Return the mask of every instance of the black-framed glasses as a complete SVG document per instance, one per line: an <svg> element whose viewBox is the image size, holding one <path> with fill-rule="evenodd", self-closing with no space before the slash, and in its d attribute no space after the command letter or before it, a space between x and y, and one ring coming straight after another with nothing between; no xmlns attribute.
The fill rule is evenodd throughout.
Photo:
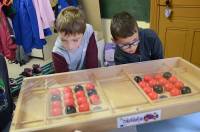
<svg viewBox="0 0 200 132"><path fill-rule="evenodd" d="M140 41L139 39L137 40L132 42L128 44L118 44L118 45L121 49L125 50L132 47L133 46L138 46L138 45Z"/></svg>

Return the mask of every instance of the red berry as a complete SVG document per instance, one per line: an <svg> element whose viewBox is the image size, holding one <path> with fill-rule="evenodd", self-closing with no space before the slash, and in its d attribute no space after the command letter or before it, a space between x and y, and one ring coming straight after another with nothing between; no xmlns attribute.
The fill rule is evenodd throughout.
<svg viewBox="0 0 200 132"><path fill-rule="evenodd" d="M165 90L169 92L170 90L174 89L173 83L172 85L170 82L166 83L164 86Z"/></svg>
<svg viewBox="0 0 200 132"><path fill-rule="evenodd" d="M140 81L139 84L140 87L143 88L149 85L144 81Z"/></svg>
<svg viewBox="0 0 200 132"><path fill-rule="evenodd" d="M165 85L168 81L162 77L162 79L161 77L158 81L160 85Z"/></svg>
<svg viewBox="0 0 200 132"><path fill-rule="evenodd" d="M176 77L174 76L173 76L169 78L169 81L172 83L174 83L178 81Z"/></svg>
<svg viewBox="0 0 200 132"><path fill-rule="evenodd" d="M90 100L91 104L97 105L100 104L100 99L98 95L93 94L93 95L90 96Z"/></svg>
<svg viewBox="0 0 200 132"><path fill-rule="evenodd" d="M185 85L180 81L176 81L178 82L175 82L174 86L178 89L180 89Z"/></svg>
<svg viewBox="0 0 200 132"><path fill-rule="evenodd" d="M88 103L84 103L80 105L79 108L79 112L85 112L91 110L89 108L89 104Z"/></svg>
<svg viewBox="0 0 200 132"><path fill-rule="evenodd" d="M50 93L53 95L60 95L60 90L58 89L50 89Z"/></svg>
<svg viewBox="0 0 200 132"><path fill-rule="evenodd" d="M159 83L155 80L153 79L149 81L149 82L150 87L154 87L153 86L158 84Z"/></svg>
<svg viewBox="0 0 200 132"><path fill-rule="evenodd" d="M143 88L144 92L147 94L151 92L152 92L152 88L147 86Z"/></svg>
<svg viewBox="0 0 200 132"><path fill-rule="evenodd" d="M73 94L71 93L65 93L64 95L64 99L71 98L73 98Z"/></svg>
<svg viewBox="0 0 200 132"><path fill-rule="evenodd" d="M145 75L144 77L144 81L148 82L153 79L153 77L149 75Z"/></svg>
<svg viewBox="0 0 200 132"><path fill-rule="evenodd" d="M51 115L54 116L58 116L62 114L62 109L60 108L53 108L51 111Z"/></svg>
<svg viewBox="0 0 200 132"><path fill-rule="evenodd" d="M77 104L80 105L84 103L87 103L87 98L85 97L79 97L77 100Z"/></svg>
<svg viewBox="0 0 200 132"><path fill-rule="evenodd" d="M92 83L86 83L85 87L86 87L87 90L94 89L95 89L95 85Z"/></svg>
<svg viewBox="0 0 200 132"><path fill-rule="evenodd" d="M61 101L52 101L51 104L52 109L57 108L61 108Z"/></svg>
<svg viewBox="0 0 200 132"><path fill-rule="evenodd" d="M179 90L175 88L171 90L170 93L171 96L177 96L181 94L180 90Z"/></svg>
<svg viewBox="0 0 200 132"><path fill-rule="evenodd" d="M153 91L149 93L148 94L149 98L152 100L156 100L158 98L158 94Z"/></svg>
<svg viewBox="0 0 200 132"><path fill-rule="evenodd" d="M153 77L157 80L158 80L162 78L163 78L161 74L157 74Z"/></svg>
<svg viewBox="0 0 200 132"><path fill-rule="evenodd" d="M64 100L65 107L66 106L75 106L74 100L71 98Z"/></svg>
<svg viewBox="0 0 200 132"><path fill-rule="evenodd" d="M68 93L72 93L72 89L69 87L65 87L63 90L64 95L65 94Z"/></svg>
<svg viewBox="0 0 200 132"><path fill-rule="evenodd" d="M81 91L76 92L76 96L77 98L81 97L85 97L85 95L84 91L81 90Z"/></svg>

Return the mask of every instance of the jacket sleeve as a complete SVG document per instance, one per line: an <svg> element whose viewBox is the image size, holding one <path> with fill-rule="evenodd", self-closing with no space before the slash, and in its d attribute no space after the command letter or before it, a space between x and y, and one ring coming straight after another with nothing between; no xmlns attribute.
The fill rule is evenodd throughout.
<svg viewBox="0 0 200 132"><path fill-rule="evenodd" d="M67 72L69 71L67 62L66 61L64 58L64 57L61 56L56 53L52 52L52 58L54 66L54 68L56 73Z"/></svg>
<svg viewBox="0 0 200 132"><path fill-rule="evenodd" d="M88 69L93 68L97 68L98 66L98 50L95 38L94 33L93 33L90 38L86 53L85 64L85 68Z"/></svg>

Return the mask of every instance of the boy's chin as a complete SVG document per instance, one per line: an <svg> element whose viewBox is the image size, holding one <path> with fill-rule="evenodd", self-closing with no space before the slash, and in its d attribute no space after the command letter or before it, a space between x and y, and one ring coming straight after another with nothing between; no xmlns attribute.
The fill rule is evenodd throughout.
<svg viewBox="0 0 200 132"><path fill-rule="evenodd" d="M76 49L71 50L67 49L68 52L72 53L76 51Z"/></svg>

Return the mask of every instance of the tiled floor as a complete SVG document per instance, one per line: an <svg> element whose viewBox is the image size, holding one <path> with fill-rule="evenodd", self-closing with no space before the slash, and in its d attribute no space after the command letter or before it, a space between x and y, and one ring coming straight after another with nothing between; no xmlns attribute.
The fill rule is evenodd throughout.
<svg viewBox="0 0 200 132"><path fill-rule="evenodd" d="M9 77L11 78L15 78L19 77L19 75L23 70L25 68L32 68L32 65L35 64L40 64L40 66L42 66L52 61L50 60L52 59L44 60L36 58L32 58L26 65L21 66L18 64L10 64L7 62Z"/></svg>
<svg viewBox="0 0 200 132"><path fill-rule="evenodd" d="M22 72L24 68L32 68L32 65L35 64L40 64L40 66L42 66L52 61L51 56L51 52L53 48L53 46L57 37L57 34L55 34L53 35L49 36L46 38L47 42L48 43L44 46L43 50L43 52L42 54L42 50L38 50L34 49L32 53L32 56L36 56L34 57L36 58L31 58L29 62L25 65L21 66L18 64L9 64L7 61L8 70L10 79L11 78L17 78L21 72ZM43 57L44 59L40 59ZM42 55L43 54L44 54L44 56ZM35 57L40 57L38 58Z"/></svg>

